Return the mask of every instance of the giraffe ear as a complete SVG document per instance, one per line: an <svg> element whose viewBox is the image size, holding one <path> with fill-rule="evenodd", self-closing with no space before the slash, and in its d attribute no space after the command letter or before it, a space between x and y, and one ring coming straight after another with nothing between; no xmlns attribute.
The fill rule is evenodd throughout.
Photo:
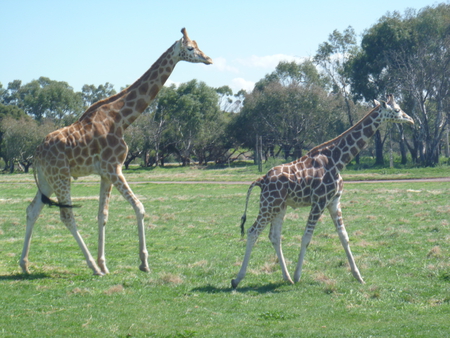
<svg viewBox="0 0 450 338"><path fill-rule="evenodd" d="M381 105L380 104L380 102L375 99L374 98L373 102L375 106Z"/></svg>
<svg viewBox="0 0 450 338"><path fill-rule="evenodd" d="M393 105L395 102L394 98L392 94L388 94L387 97L387 103L391 105Z"/></svg>

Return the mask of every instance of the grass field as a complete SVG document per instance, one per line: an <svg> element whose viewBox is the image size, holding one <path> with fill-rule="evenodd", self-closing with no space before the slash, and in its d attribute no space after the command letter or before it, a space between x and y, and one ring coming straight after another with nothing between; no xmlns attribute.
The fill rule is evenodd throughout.
<svg viewBox="0 0 450 338"><path fill-rule="evenodd" d="M145 205L150 274L139 272L138 241L134 212L117 191L113 191L106 241L106 256L110 274L103 277L93 276L73 238L60 222L58 208L45 208L36 225L30 251L31 275L23 276L18 265L25 228L25 210L36 192L32 175L0 175L0 320L0 337L335 337L450 337L450 182L432 183L380 183L346 184L342 200L344 217L356 262L367 284L361 285L350 274L344 252L328 215L321 219L307 252L301 281L294 285L285 284L266 230L253 250L248 273L235 292L231 289L230 280L236 276L245 251L245 242L240 239L239 221L243 211L247 187L243 184L158 184L146 183L132 184L132 188ZM132 170L126 173L129 181L251 181L259 175L252 166L226 169L206 170L175 168L146 171ZM80 231L92 253L96 255L98 191L97 177L79 179L73 186L74 203L83 205L75 212ZM287 211L283 233L283 247L289 270L293 273L308 212L307 208ZM352 175L363 174L362 179L397 176L450 176L446 167L427 172L346 172L346 180ZM257 215L259 190L255 188L249 206L247 228Z"/></svg>

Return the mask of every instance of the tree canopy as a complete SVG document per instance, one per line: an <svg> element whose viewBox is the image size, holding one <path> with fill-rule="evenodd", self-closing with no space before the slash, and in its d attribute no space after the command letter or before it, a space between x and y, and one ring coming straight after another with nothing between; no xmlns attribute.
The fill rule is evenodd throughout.
<svg viewBox="0 0 450 338"><path fill-rule="evenodd" d="M448 134L450 115L450 5L442 3L417 10L409 10L402 14L397 12L387 13L362 34L360 41L352 27L331 32L327 41L319 44L316 55L301 62L280 62L275 69L257 82L252 92L241 91L234 93L228 85L213 88L200 81L194 80L175 86L164 87L153 102L135 123L127 129L125 137L129 150L126 165L138 157L142 158L143 165L163 165L169 156L185 165L195 161L201 164L210 161L224 163L238 158L237 153L251 155L258 136L262 136L266 158L281 154L285 159L301 156L303 151L336 136L353 125L370 108L373 99L381 99L390 93L394 94L402 107L416 122L415 127L387 126L378 131L369 150L376 157L376 163L383 163L385 141L389 138L401 155L403 164L409 158L417 164L428 166L437 165L444 146L448 149ZM19 80L11 81L5 88L0 82L0 155L7 167L15 162L27 166L25 158L32 158L32 150L39 142L38 137L29 139L20 136L25 125L35 136L72 123L92 104L116 93L113 85L107 82L103 85L83 85L81 92L75 92L67 82L42 77L25 84Z"/></svg>

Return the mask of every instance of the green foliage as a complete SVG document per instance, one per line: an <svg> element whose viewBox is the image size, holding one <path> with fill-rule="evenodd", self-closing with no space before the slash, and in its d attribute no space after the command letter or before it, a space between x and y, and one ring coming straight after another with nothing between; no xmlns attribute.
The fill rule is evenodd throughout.
<svg viewBox="0 0 450 338"><path fill-rule="evenodd" d="M137 123L147 136L148 142L146 151L152 147L155 151L154 163L159 164L159 161L173 151L185 166L194 158L201 164L209 160L218 161L229 148L230 144L227 140L225 133L228 120L227 113L220 109L218 92L229 95L229 88L222 87L216 90L208 86L203 82L192 81L181 84L177 89L175 86L163 88L149 113L143 115ZM129 138L131 132L127 132Z"/></svg>
<svg viewBox="0 0 450 338"><path fill-rule="evenodd" d="M419 162L423 165L430 166L437 164L440 156L439 143L442 142L444 132L449 122L448 110L450 85L450 70L449 66L450 52L448 47L450 39L450 5L442 3L415 11L411 10L402 15L396 12L384 16L364 34L361 44L361 51L351 60L352 78L352 91L356 97L371 100L390 92L395 93L403 99L403 109L414 118L416 125L413 129L413 135L405 139L406 146L409 150L415 162Z"/></svg>
<svg viewBox="0 0 450 338"><path fill-rule="evenodd" d="M262 85L260 89L256 89L246 97L242 111L233 122L236 137L247 147L253 147L257 135L262 136L265 151L273 156L275 147L282 149L285 160L289 156L300 157L303 149L307 148L325 141L332 135L336 135L333 127L340 116L338 108L341 102L335 95L329 93L323 88L312 83L303 84L293 80L285 86L283 82L288 80L276 77L277 79ZM294 66L290 63L289 69ZM296 78L295 74L291 77Z"/></svg>
<svg viewBox="0 0 450 338"><path fill-rule="evenodd" d="M343 213L356 261L367 284L361 285L355 281L347 267L345 255L328 214L320 220L307 254L302 280L296 285L285 285L266 229L254 249L247 276L236 291L231 290L230 280L237 274L245 249L245 242L240 240L239 223L245 201L247 184L132 184L133 189L146 208L147 241L152 272L148 275L138 270L138 241L133 210L114 189L112 196L106 243L107 262L111 273L105 277L92 276L75 241L59 220L59 210L45 207L36 225L30 252L31 276L22 275L18 266L24 233L25 210L36 191L32 175L0 175L0 245L2 252L0 263L0 310L0 326L3 337L33 336L38 332L41 337L70 336L101 337L296 337L441 337L447 335L450 310L450 273L448 240L450 233L448 199L450 183L420 183L346 184L343 199ZM75 210L80 231L92 253L96 252L98 179L89 176L73 184L73 198L82 208ZM288 209L283 231L283 246L290 271L294 270L308 209L301 208L296 210ZM192 175L241 178L242 166L235 177L232 170L198 170L186 168L160 168L149 171L151 177L164 174L173 179L174 174L187 180ZM258 193L253 193L249 206L249 218L255 218L258 208ZM134 173L125 173L131 182Z"/></svg>
<svg viewBox="0 0 450 338"><path fill-rule="evenodd" d="M105 85L100 85L97 87L94 85L84 85L82 88L82 94L84 105L84 111L89 107L96 102L109 97L117 93L116 92L113 87L113 85L106 81Z"/></svg>

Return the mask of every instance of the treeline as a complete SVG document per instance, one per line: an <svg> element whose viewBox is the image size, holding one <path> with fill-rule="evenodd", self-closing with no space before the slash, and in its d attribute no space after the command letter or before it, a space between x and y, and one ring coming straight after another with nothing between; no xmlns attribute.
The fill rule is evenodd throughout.
<svg viewBox="0 0 450 338"><path fill-rule="evenodd" d="M405 112L414 118L415 124L412 128L396 124L388 125L378 131L368 151L374 158L374 164L383 164L386 150L398 153L403 164L410 160L417 165L430 166L437 165L442 154L448 157L448 133L450 117L450 5L442 3L416 11L411 9L402 14L396 12L385 15L362 35L359 43L351 26L342 32L336 30L330 34L328 40L319 45L316 55L301 62L280 62L274 71L257 82L253 91L235 93L228 87L213 88L195 79L179 86L164 87L150 107L127 130L125 136L130 150L125 165L140 157L144 166L163 165L170 157L187 166L193 160L201 164L211 161L218 163L228 163L235 160L243 153L254 148L257 137L262 136L264 157L281 156L287 159L300 157L304 151L341 133L358 121L371 107L372 99L382 99L389 93L393 93ZM65 82L59 82L43 77L26 84L16 79L4 88L0 82L0 154L7 168L13 169L16 162L26 169L31 165L35 147L49 131L73 123L92 103L117 93L109 82L101 86L84 85L81 92L76 92Z"/></svg>

